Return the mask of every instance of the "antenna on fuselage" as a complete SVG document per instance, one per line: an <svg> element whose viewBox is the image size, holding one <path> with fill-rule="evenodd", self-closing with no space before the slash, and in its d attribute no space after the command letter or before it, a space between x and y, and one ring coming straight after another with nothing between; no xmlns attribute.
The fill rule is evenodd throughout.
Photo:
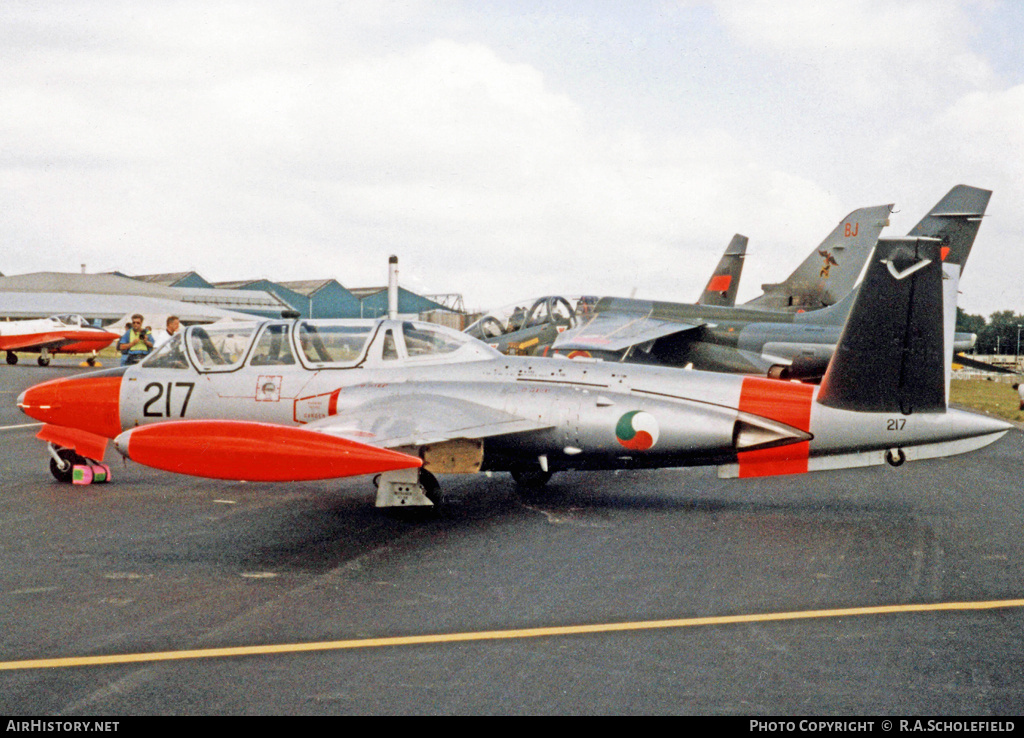
<svg viewBox="0 0 1024 738"><path fill-rule="evenodd" d="M392 255L389 259L388 303L388 318L392 320L397 319L398 313L398 256Z"/></svg>

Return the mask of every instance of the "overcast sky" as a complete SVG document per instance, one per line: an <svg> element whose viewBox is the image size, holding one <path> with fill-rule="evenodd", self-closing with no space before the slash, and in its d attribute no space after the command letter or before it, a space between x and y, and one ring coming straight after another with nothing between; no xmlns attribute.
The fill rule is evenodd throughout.
<svg viewBox="0 0 1024 738"><path fill-rule="evenodd" d="M420 292L460 292L471 309L556 291L694 301L734 232L750 237L740 301L759 295L761 283L782 280L852 209L894 202L897 211L882 235L904 235L950 187L961 182L995 191L964 277L960 305L970 313L1024 309L1024 6L1016 0L669 0L449 1L438 0L42 1L2 0L0 18L0 272L121 270L133 274L195 270L209 280L334 278L351 287L385 284L388 254L399 255L402 285Z"/></svg>

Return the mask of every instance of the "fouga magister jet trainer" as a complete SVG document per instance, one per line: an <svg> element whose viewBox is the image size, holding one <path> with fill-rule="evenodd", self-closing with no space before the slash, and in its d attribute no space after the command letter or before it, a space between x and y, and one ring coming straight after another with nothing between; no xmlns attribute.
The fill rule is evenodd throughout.
<svg viewBox="0 0 1024 738"><path fill-rule="evenodd" d="M555 471L716 465L723 477L757 477L943 457L980 448L1003 436L1011 426L999 420L947 407L952 335L958 267L942 264L938 244L928 238L881 241L829 370L820 386L763 378L649 366L505 356L472 337L432 324L388 318L375 321L289 320L190 327L139 365L55 380L27 389L17 401L22 410L45 424L38 436L50 443L53 473L61 479L73 465L101 459L109 439L124 456L154 468L204 477L254 481L298 481L374 474L379 507L429 506L440 500L436 474L509 471L523 485L540 485Z"/></svg>
<svg viewBox="0 0 1024 738"><path fill-rule="evenodd" d="M0 322L0 351L6 352L7 364L16 364L18 360L17 352L41 354L37 359L39 366L46 366L50 364L52 354L68 354L91 353L87 361L90 365L96 364L96 353L109 345L119 338L119 334L90 326L80 315L59 315L41 319Z"/></svg>

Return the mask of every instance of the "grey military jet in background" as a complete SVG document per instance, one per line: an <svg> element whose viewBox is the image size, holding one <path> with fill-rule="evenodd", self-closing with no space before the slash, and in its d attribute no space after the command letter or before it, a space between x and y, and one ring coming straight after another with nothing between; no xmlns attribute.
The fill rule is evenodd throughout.
<svg viewBox="0 0 1024 738"><path fill-rule="evenodd" d="M559 333L577 325L578 321L585 318L597 301L598 297L572 296L546 296L519 301L490 311L467 328L466 332L507 355L545 355ZM708 305L734 305L748 239L737 233L731 240L697 304Z"/></svg>
<svg viewBox="0 0 1024 738"><path fill-rule="evenodd" d="M726 249L703 292L697 301L697 305L707 305L730 306L734 305L741 275L748 241L747 237L736 233Z"/></svg>
<svg viewBox="0 0 1024 738"><path fill-rule="evenodd" d="M823 375L858 292L854 289L836 304L815 310L793 313L787 297L786 311L770 311L748 306L730 308L607 297L593 305L586 319L559 334L548 353L576 358L582 356L620 362L644 363L793 379L816 380ZM907 235L908 242L929 241L938 244L944 262L964 268L991 195L991 191L958 184ZM788 287L765 293L765 301L772 301L782 294L792 294L794 285L809 288L808 294L825 295L813 285L813 281L799 279L787 280ZM958 352L972 347L976 338L971 334L957 334L955 348ZM797 272L806 273L806 261Z"/></svg>
<svg viewBox="0 0 1024 738"><path fill-rule="evenodd" d="M841 297L852 289L892 209L891 204L860 209L849 214L786 280L776 285L765 285L773 291L754 300L765 298L785 302L787 311L819 307L837 295ZM589 319L598 297L543 296L524 300L490 311L467 328L466 332L504 353L512 355L547 355L560 334ZM730 308L734 305L747 244L747 237L735 234L696 305L701 306ZM828 254L830 261L823 263L823 253Z"/></svg>
<svg viewBox="0 0 1024 738"><path fill-rule="evenodd" d="M888 217L894 207L890 205L857 210L848 215L824 241L782 283L762 285L763 294L745 303L745 307L769 310L800 312L828 307L838 302L852 291L884 227L889 225Z"/></svg>

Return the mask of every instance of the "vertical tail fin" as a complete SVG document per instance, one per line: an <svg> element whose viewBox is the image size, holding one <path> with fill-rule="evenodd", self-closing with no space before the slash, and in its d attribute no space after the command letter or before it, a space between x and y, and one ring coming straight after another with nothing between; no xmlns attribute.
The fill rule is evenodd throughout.
<svg viewBox="0 0 1024 738"><path fill-rule="evenodd" d="M893 208L890 204L860 209L850 213L786 280L780 283L763 285L764 294L745 304L760 308L778 310L796 309L813 310L835 304L852 290L883 228L889 223L888 217Z"/></svg>
<svg viewBox="0 0 1024 738"><path fill-rule="evenodd" d="M880 240L849 319L817 395L805 385L746 377L741 392L737 426L736 463L719 466L720 477L753 477L888 464L895 467L909 461L941 457L977 450L1003 436L1013 426L1001 420L946 407L959 265L942 265L938 239ZM749 450L739 444L758 429L743 412L774 422L775 444Z"/></svg>
<svg viewBox="0 0 1024 738"><path fill-rule="evenodd" d="M962 273L987 207L992 191L960 184L952 188L908 234L909 237L928 237L941 239L941 257L945 263L959 265Z"/></svg>
<svg viewBox="0 0 1024 738"><path fill-rule="evenodd" d="M957 185L949 191L909 233L906 238L931 239L939 243L939 256L944 263L958 265L961 275L975 240L992 191L964 185ZM815 311L809 315L796 317L797 322L811 322L835 326L844 325L855 301L858 287L834 305Z"/></svg>
<svg viewBox="0 0 1024 738"><path fill-rule="evenodd" d="M951 282L954 298L959 271L955 267L947 280L943 272L939 240L930 238L880 239L821 386L817 401L826 406L863 412L924 413L945 412L947 396L947 378L952 350L951 320L948 316L945 281ZM951 315L955 316L955 299L949 299L953 304Z"/></svg>
<svg viewBox="0 0 1024 738"><path fill-rule="evenodd" d="M746 236L735 234L726 249L704 291L696 303L700 305L734 306L740 278L742 271L748 240Z"/></svg>

